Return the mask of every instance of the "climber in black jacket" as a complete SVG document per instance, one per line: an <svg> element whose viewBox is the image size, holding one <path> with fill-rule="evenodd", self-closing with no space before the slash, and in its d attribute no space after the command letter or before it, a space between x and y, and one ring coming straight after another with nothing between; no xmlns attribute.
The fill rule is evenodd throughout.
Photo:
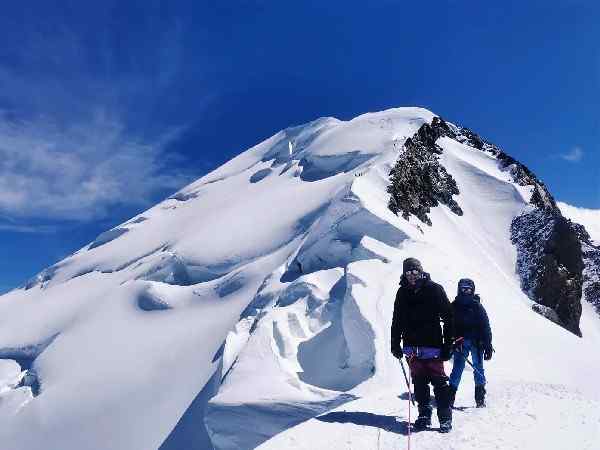
<svg viewBox="0 0 600 450"><path fill-rule="evenodd" d="M391 332L391 353L399 359L405 356L408 362L418 405L419 415L414 425L414 429L423 429L431 424L432 408L430 404L430 394L429 383L433 384L437 407L437 412L441 432L449 432L452 426L451 392L444 369L443 362L450 360L453 341L453 331L452 308L443 288L431 280L429 274L425 273L420 262L414 258L407 258L403 264L403 273L395 301ZM439 321L443 322L443 332Z"/></svg>
<svg viewBox="0 0 600 450"><path fill-rule="evenodd" d="M475 283L470 279L459 280L456 299L451 303L454 313L456 341L453 354L453 368L450 376L451 398L452 406L460 382L466 359L470 352L474 368L475 393L476 407L485 407L486 381L483 364L483 360L491 360L493 351L491 329L486 311L480 302L480 298L475 292Z"/></svg>

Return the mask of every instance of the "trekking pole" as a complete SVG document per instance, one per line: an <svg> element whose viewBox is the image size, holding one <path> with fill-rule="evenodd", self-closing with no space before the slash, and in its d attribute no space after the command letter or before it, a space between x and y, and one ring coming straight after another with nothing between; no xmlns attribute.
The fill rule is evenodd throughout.
<svg viewBox="0 0 600 450"><path fill-rule="evenodd" d="M407 443L407 449L410 450L411 446L411 402L414 406L414 400L410 388L410 369L409 371L409 375L407 376L401 357L399 360L407 385L408 392L409 396L408 411L408 421L407 430L408 434Z"/></svg>
<svg viewBox="0 0 600 450"><path fill-rule="evenodd" d="M474 366L468 358L463 352L459 350L459 353L463 356L465 360L471 367L474 371L482 377L484 377L484 375L476 368Z"/></svg>
<svg viewBox="0 0 600 450"><path fill-rule="evenodd" d="M408 379L407 374L401 357L399 360L404 376L407 386L408 393L409 395L409 399L412 403L414 406L415 404L414 400L412 396L409 381L409 377Z"/></svg>

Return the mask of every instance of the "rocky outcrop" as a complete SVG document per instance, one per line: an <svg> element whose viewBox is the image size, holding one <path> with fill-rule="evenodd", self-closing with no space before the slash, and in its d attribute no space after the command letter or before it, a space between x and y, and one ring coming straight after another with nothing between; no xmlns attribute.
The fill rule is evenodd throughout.
<svg viewBox="0 0 600 450"><path fill-rule="evenodd" d="M583 288L584 298L593 306L600 316L600 245L596 245L592 240L590 236L582 225L574 224L575 229L580 240L582 248L582 257L584 265L583 276Z"/></svg>
<svg viewBox="0 0 600 450"><path fill-rule="evenodd" d="M520 276L522 290L539 305L532 306L534 310L577 335L581 336L579 324L582 309L581 300L583 281L583 266L581 245L573 223L565 218L550 211L539 208L515 218L511 225L511 239L517 249L517 270Z"/></svg>
<svg viewBox="0 0 600 450"><path fill-rule="evenodd" d="M431 208L443 204L447 206L457 215L462 215L463 211L452 196L460 194L455 180L440 163L438 154L442 154L442 149L435 143L438 138L452 132L442 119L434 118L432 125L424 124L413 137L407 139L404 145L404 149L390 173L390 184L386 190L391 195L388 207L394 214L399 215L408 220L412 214L423 222L431 226L432 222L428 215Z"/></svg>

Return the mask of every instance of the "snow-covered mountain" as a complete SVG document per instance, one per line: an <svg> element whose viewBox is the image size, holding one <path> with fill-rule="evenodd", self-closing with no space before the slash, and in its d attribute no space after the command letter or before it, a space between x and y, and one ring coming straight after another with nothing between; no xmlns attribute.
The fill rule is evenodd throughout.
<svg viewBox="0 0 600 450"><path fill-rule="evenodd" d="M414 255L451 296L460 277L473 277L491 319L496 353L488 368L490 408L455 413L455 430L448 436L426 433L411 436L420 449L553 448L595 449L600 441L600 392L593 381L600 370L600 321L591 304L574 297L596 265L592 257L571 263L565 259L582 239L596 245L583 230L566 221L543 184L523 166L470 131L442 121L424 108L401 108L363 115L347 122L328 117L279 132L135 218L98 236L95 241L0 299L0 401L0 449L74 449L246 449L405 448L408 403L398 396L406 391L398 362L389 354L389 327L403 258ZM399 161L414 176L397 182L427 186L414 194L414 201L390 203L390 172ZM472 404L472 381L466 373L456 400L460 406ZM549 280L568 292L567 314L562 312L562 296L547 294ZM578 236L565 251L562 236ZM417 163L425 157L428 169Z"/></svg>

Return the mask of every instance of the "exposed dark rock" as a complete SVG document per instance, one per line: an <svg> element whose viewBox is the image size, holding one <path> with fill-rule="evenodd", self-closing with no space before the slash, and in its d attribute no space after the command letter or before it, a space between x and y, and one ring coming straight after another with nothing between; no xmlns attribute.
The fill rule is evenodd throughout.
<svg viewBox="0 0 600 450"><path fill-rule="evenodd" d="M532 310L558 325L562 326L562 323L555 310L549 307L536 303L532 305Z"/></svg>
<svg viewBox="0 0 600 450"><path fill-rule="evenodd" d="M600 245L594 244L589 235L583 226L579 224L573 224L581 243L584 267L583 274L583 286L584 298L593 305L600 316Z"/></svg>
<svg viewBox="0 0 600 450"><path fill-rule="evenodd" d="M439 137L454 134L447 124L442 119L435 117L431 125L424 123L413 137L407 139L404 145L404 149L390 174L391 183L386 190L391 194L388 208L397 215L401 214L406 219L413 215L426 224L433 225L429 217L430 208L443 204L447 206L457 215L462 215L463 211L452 196L459 194L459 190L454 179L439 162L438 154L442 153L442 149L435 143Z"/></svg>
<svg viewBox="0 0 600 450"><path fill-rule="evenodd" d="M581 300L583 280L583 272L582 250L576 227L572 222L548 210L536 209L515 218L511 225L511 238L517 249L517 269L521 279L521 287L530 298L539 304L554 311L561 326L581 337L579 322L581 314ZM554 316L545 309L534 306L534 310L556 322Z"/></svg>

